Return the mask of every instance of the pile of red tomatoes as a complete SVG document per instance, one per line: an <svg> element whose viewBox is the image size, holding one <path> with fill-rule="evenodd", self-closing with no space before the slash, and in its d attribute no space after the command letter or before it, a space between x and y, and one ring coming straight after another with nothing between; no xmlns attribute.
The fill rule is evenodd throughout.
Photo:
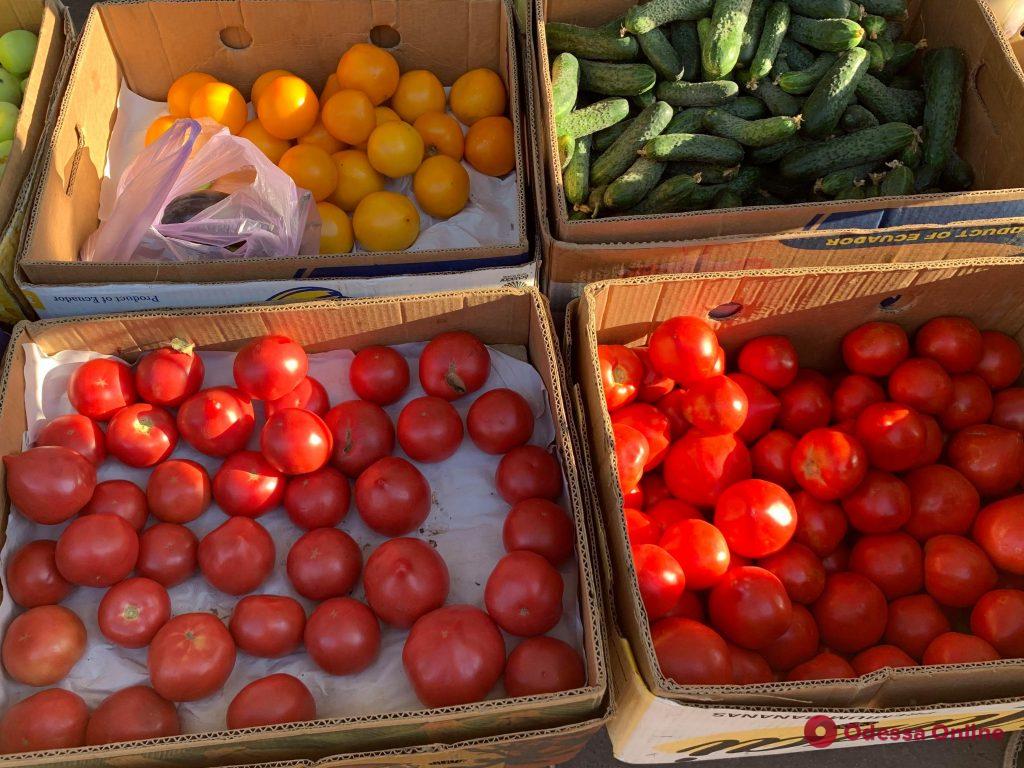
<svg viewBox="0 0 1024 768"><path fill-rule="evenodd" d="M680 684L723 685L857 677L884 668L977 662L1024 656L1024 516L1024 388L1014 387L1022 371L1022 351L1013 338L959 317L938 317L920 327L912 339L895 323L869 322L849 332L840 343L845 370L831 375L801 367L796 349L786 336L763 336L746 342L728 358L711 327L699 318L675 317L657 327L646 348L600 346L599 359L607 407L610 412L626 523L640 594L649 619L654 647L664 675Z"/></svg>
<svg viewBox="0 0 1024 768"><path fill-rule="evenodd" d="M511 697L548 693L584 685L584 666L575 648L545 634L561 620L564 583L557 568L573 558L576 528L558 503L563 485L560 463L543 448L530 444L535 418L524 397L508 389L491 389L474 398L464 421L451 402L480 391L490 375L490 352L480 340L465 331L435 336L419 356L418 379L426 395L408 400L394 423L383 407L406 397L411 375L406 359L392 347L371 346L354 355L349 381L358 398L331 406L323 384L309 376L305 349L285 336L268 336L248 342L233 358L234 386L204 387L204 360L179 341L144 355L133 368L117 358L95 358L74 368L66 392L75 411L44 424L32 449L5 457L8 496L20 514L42 527L61 525L58 536L31 541L5 557L8 596L23 609L8 626L2 642L2 666L15 682L46 689L15 703L0 718L0 752L32 751L175 735L182 731L175 704L203 699L223 689L241 654L268 659L304 652L322 675L351 675L366 669L379 657L382 624L407 631L403 653L404 674L421 702L430 708L483 700L502 679ZM446 462L463 443L465 431L477 449L499 458L493 483L509 508L503 533L506 551L481 589L481 608L448 604L450 576L446 562L428 540L416 536L432 511L431 487L416 464ZM90 639L81 617L60 603L76 588L94 589L99 641L145 651L150 683L113 692L91 712L77 692L54 687L82 658ZM224 716L229 729L317 719L317 703L305 684L293 675L275 674L250 681L235 694ZM197 575L218 591L238 598L227 621L201 610L173 615L169 591ZM277 562L275 541L258 519L282 513L303 533L289 549L284 566L293 595L260 593ZM339 526L352 504L368 528L386 538L363 562L363 547ZM97 468L111 461L150 470L144 488L126 480L97 481ZM222 462L211 476L199 462L171 457L180 441ZM187 526L208 512L224 519L201 539ZM503 631L521 640L507 657ZM362 579L365 602L349 596ZM258 424L256 400L267 418Z"/></svg>

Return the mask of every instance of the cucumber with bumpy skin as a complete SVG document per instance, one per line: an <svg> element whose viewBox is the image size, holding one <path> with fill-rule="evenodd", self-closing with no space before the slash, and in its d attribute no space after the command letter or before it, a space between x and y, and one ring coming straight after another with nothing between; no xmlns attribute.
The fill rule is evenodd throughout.
<svg viewBox="0 0 1024 768"><path fill-rule="evenodd" d="M604 193L603 201L606 206L617 210L630 208L638 204L659 182L665 170L665 164L647 157L638 157L626 172L610 183Z"/></svg>
<svg viewBox="0 0 1024 768"><path fill-rule="evenodd" d="M791 117L773 117L754 120L746 120L717 109L710 109L704 117L704 127L709 133L733 140L745 146L756 147L770 146L791 137L799 131L802 120L801 116Z"/></svg>
<svg viewBox="0 0 1024 768"><path fill-rule="evenodd" d="M846 131L851 132L879 125L879 121L871 111L859 104L854 104L846 108L840 121L840 126Z"/></svg>
<svg viewBox="0 0 1024 768"><path fill-rule="evenodd" d="M883 196L904 196L913 194L915 186L915 177L913 171L906 166L896 162L879 185L879 194Z"/></svg>
<svg viewBox="0 0 1024 768"><path fill-rule="evenodd" d="M837 201L846 200L861 200L867 198L866 186L864 182L859 182L842 190L832 198Z"/></svg>
<svg viewBox="0 0 1024 768"><path fill-rule="evenodd" d="M717 80L698 83L678 82L662 82L657 85L656 92L657 98L677 107L709 106L717 106L738 94L739 90L738 84L730 80Z"/></svg>
<svg viewBox="0 0 1024 768"><path fill-rule="evenodd" d="M740 170L740 166L723 166L704 163L698 163L682 161L668 164L667 172L672 176L684 174L693 176L700 175L700 184L721 184L732 180Z"/></svg>
<svg viewBox="0 0 1024 768"><path fill-rule="evenodd" d="M658 161L681 161L704 162L721 165L737 165L743 160L744 154L743 147L738 142L726 138L701 134L664 134L649 140L640 153Z"/></svg>
<svg viewBox="0 0 1024 768"><path fill-rule="evenodd" d="M756 166L769 165L777 162L789 154L805 147L810 143L808 139L798 135L789 139L767 147L752 149L747 156L748 161Z"/></svg>
<svg viewBox="0 0 1024 768"><path fill-rule="evenodd" d="M873 41L878 39L880 35L884 35L887 22L884 17L872 14L867 14L859 21L864 28L867 38Z"/></svg>
<svg viewBox="0 0 1024 768"><path fill-rule="evenodd" d="M635 207L629 211L629 215L655 215L678 212L684 209L686 203L697 187L698 178L688 174L682 174L666 179L653 190Z"/></svg>
<svg viewBox="0 0 1024 768"><path fill-rule="evenodd" d="M869 163L834 171L817 180L813 191L832 197L858 182L864 181L878 166L876 162Z"/></svg>
<svg viewBox="0 0 1024 768"><path fill-rule="evenodd" d="M652 89L657 81L657 74L650 65L638 63L612 63L580 59L580 89L606 96L632 96L641 94Z"/></svg>
<svg viewBox="0 0 1024 768"><path fill-rule="evenodd" d="M893 54L887 61L883 74L890 77L900 72L911 64L917 53L917 51L926 46L920 43L916 44L908 41L898 41L893 46ZM912 87L916 87L915 83Z"/></svg>
<svg viewBox="0 0 1024 768"><path fill-rule="evenodd" d="M694 21L710 14L713 6L712 0L650 0L650 2L632 7L627 13L623 25L626 30L637 35L646 33L655 28L674 21Z"/></svg>
<svg viewBox="0 0 1024 768"><path fill-rule="evenodd" d="M836 130L850 96L854 95L857 83L868 70L868 53L862 48L856 48L840 54L837 61L817 85L803 106L804 126L805 133L812 138L821 138Z"/></svg>
<svg viewBox="0 0 1024 768"><path fill-rule="evenodd" d="M628 127L632 122L632 120L624 120L616 124L593 134L592 150L596 153L602 152L610 147L614 142Z"/></svg>
<svg viewBox="0 0 1024 768"><path fill-rule="evenodd" d="M963 52L955 48L948 47L929 50L924 59L924 81L925 93L923 161L925 165L943 169L953 152L959 126L966 72L966 64Z"/></svg>
<svg viewBox="0 0 1024 768"><path fill-rule="evenodd" d="M917 138L899 154L896 159L916 172L919 168L921 164L922 154L921 141Z"/></svg>
<svg viewBox="0 0 1024 768"><path fill-rule="evenodd" d="M716 196L713 206L716 209L724 209L737 208L743 206L743 200L737 193L729 189L723 189Z"/></svg>
<svg viewBox="0 0 1024 768"><path fill-rule="evenodd" d="M738 63L738 67L747 67L754 58L762 33L765 17L772 0L753 0L743 32Z"/></svg>
<svg viewBox="0 0 1024 768"><path fill-rule="evenodd" d="M951 191L962 191L971 189L974 185L975 177L972 166L955 151L953 151L943 170L941 176L941 181L944 188Z"/></svg>
<svg viewBox="0 0 1024 768"><path fill-rule="evenodd" d="M788 37L783 39L780 49L780 54L785 56L789 65L793 69L804 69L812 65L816 58L815 53Z"/></svg>
<svg viewBox="0 0 1024 768"><path fill-rule="evenodd" d="M629 97L632 105L641 111L655 103L657 100L652 90L649 90L645 92L634 96Z"/></svg>
<svg viewBox="0 0 1024 768"><path fill-rule="evenodd" d="M564 52L555 57L551 69L551 76L553 107L556 120L572 111L577 104L580 73L578 60L572 53Z"/></svg>
<svg viewBox="0 0 1024 768"><path fill-rule="evenodd" d="M602 155L594 161L591 171L590 184L597 186L609 184L628 169L635 160L637 153L649 140L662 133L672 118L672 108L663 102L657 102L645 109L631 122L629 126Z"/></svg>
<svg viewBox="0 0 1024 768"><path fill-rule="evenodd" d="M620 16L605 23L596 28L598 30L602 32L619 36L623 27L624 16Z"/></svg>
<svg viewBox="0 0 1024 768"><path fill-rule="evenodd" d="M707 112L707 108L699 107L691 107L679 111L672 117L669 123L662 132L666 134L675 133L698 133L702 129L704 116Z"/></svg>
<svg viewBox="0 0 1024 768"><path fill-rule="evenodd" d="M567 135L577 138L588 135L609 127L625 119L629 113L629 102L623 98L608 98L569 113L556 123L559 135Z"/></svg>
<svg viewBox="0 0 1024 768"><path fill-rule="evenodd" d="M748 83L754 83L768 75L778 55L790 21L790 7L784 2L773 2L766 15L761 38L758 44L756 52L750 65Z"/></svg>
<svg viewBox="0 0 1024 768"><path fill-rule="evenodd" d="M661 79L673 81L681 79L683 72L683 63L669 40L659 27L638 37L641 49L648 61Z"/></svg>
<svg viewBox="0 0 1024 768"><path fill-rule="evenodd" d="M886 160L895 156L917 138L915 128L902 123L889 123L824 141L789 154L780 161L779 170L784 177L795 179L815 179L841 168L868 162Z"/></svg>
<svg viewBox="0 0 1024 768"><path fill-rule="evenodd" d="M592 139L591 135L577 139L573 155L563 173L563 187L567 200L574 206L583 204L589 195L590 183L590 154Z"/></svg>
<svg viewBox="0 0 1024 768"><path fill-rule="evenodd" d="M899 19L906 18L907 14L907 7L906 0L858 0L868 13L878 15L890 19Z"/></svg>
<svg viewBox="0 0 1024 768"><path fill-rule="evenodd" d="M753 0L715 0L710 29L706 45L702 49L702 63L705 79L711 81L720 80L730 74L735 68L739 58L743 33Z"/></svg>
<svg viewBox="0 0 1024 768"><path fill-rule="evenodd" d="M864 38L864 29L857 22L843 18L815 19L794 15L790 19L789 34L795 41L819 50L837 53L857 47Z"/></svg>
<svg viewBox="0 0 1024 768"><path fill-rule="evenodd" d="M573 136L569 135L560 135L557 139L557 144L560 168L563 172L567 168L575 152L575 140Z"/></svg>
<svg viewBox="0 0 1024 768"><path fill-rule="evenodd" d="M818 83L833 66L837 60L836 54L826 52L819 55L810 67L804 69L787 72L778 77L778 86L787 93L795 95L810 94Z"/></svg>
<svg viewBox="0 0 1024 768"><path fill-rule="evenodd" d="M742 95L726 102L717 108L730 114L749 120L758 119L766 116L767 112L766 105L759 99L753 96Z"/></svg>
<svg viewBox="0 0 1024 768"><path fill-rule="evenodd" d="M697 26L695 22L678 22L672 26L670 40L673 47L679 55L683 71L683 79L690 82L699 81L701 56L700 41L697 31Z"/></svg>
<svg viewBox="0 0 1024 768"><path fill-rule="evenodd" d="M548 48L552 51L566 51L578 57L606 61L634 61L639 53L639 46L636 39L630 36L622 37L590 28L558 22L548 22L545 27Z"/></svg>
<svg viewBox="0 0 1024 768"><path fill-rule="evenodd" d="M850 18L856 4L846 0L788 0L793 13L810 18L820 19L841 18Z"/></svg>
<svg viewBox="0 0 1024 768"><path fill-rule="evenodd" d="M603 197L606 190L607 186L600 186L596 187L592 187L585 206L581 206L581 210L589 212L591 217L595 218L601 215L602 209L604 208Z"/></svg>
<svg viewBox="0 0 1024 768"><path fill-rule="evenodd" d="M882 122L905 122L916 123L917 110L915 104L911 103L910 97L903 95L911 92L896 91L869 73L861 77L857 84L856 93L858 100L874 114Z"/></svg>
<svg viewBox="0 0 1024 768"><path fill-rule="evenodd" d="M876 75L880 75L884 70L886 62L886 57L880 45L873 41L864 41L861 45L860 49L866 51L869 57L869 71Z"/></svg>
<svg viewBox="0 0 1024 768"><path fill-rule="evenodd" d="M757 98L764 102L770 113L776 116L795 116L801 112L802 103L798 98L784 91L767 78L758 82L756 86L752 88L748 87Z"/></svg>

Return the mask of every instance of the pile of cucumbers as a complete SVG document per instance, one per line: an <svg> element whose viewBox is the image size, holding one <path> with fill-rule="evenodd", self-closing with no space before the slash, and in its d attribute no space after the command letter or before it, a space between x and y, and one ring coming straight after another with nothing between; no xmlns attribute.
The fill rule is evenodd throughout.
<svg viewBox="0 0 1024 768"><path fill-rule="evenodd" d="M551 63L553 106L565 194L571 219L671 213L697 210L965 190L974 184L973 170L955 151L966 72L965 55L957 48L932 48L902 39L907 12L906 0L648 0L629 9L625 16L596 28L549 21L545 28Z"/></svg>

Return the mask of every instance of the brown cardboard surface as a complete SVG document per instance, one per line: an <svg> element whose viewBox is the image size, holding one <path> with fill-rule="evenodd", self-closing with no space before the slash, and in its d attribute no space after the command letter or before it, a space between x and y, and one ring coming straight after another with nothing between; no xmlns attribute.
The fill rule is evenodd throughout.
<svg viewBox="0 0 1024 768"><path fill-rule="evenodd" d="M0 388L0 454L19 451L24 430L24 342L36 342L47 354L66 349L87 349L131 359L173 337L188 337L201 349L233 350L252 338L271 332L289 335L312 352L427 339L446 330L470 330L488 344L517 346L537 369L546 385L556 433L556 449L565 473L567 491L576 525L581 614L588 685L578 690L544 696L484 702L466 706L318 721L313 723L177 737L146 742L0 757L0 765L38 766L54 764L81 766L143 766L157 760L163 765L190 766L278 760L317 759L347 753L505 736L523 731L577 726L589 735L600 726L606 707L607 675L601 604L588 532L591 517L580 487L570 422L565 404L561 363L545 300L536 290L505 289L295 305L78 318L18 324L9 347ZM1 494L4 528L10 502ZM467 762L494 753L486 748ZM543 749L522 751L523 760ZM558 753L559 743L543 746Z"/></svg>
<svg viewBox="0 0 1024 768"><path fill-rule="evenodd" d="M94 5L87 22L44 165L39 193L35 198L20 266L30 283L47 284L122 282L206 282L223 280L292 278L306 270L338 267L458 261L516 255L528 252L525 206L526 164L521 142L517 46L509 0L409 0L381 2L374 0L281 0L273 3L256 0L201 0L197 2L113 2ZM354 43L368 40L372 28L393 27L402 39L392 50L403 69L418 67L432 69L447 86L470 67L491 67L502 75L509 93L509 112L516 130L520 242L510 246L432 251L315 255L281 258L158 264L83 263L77 260L80 247L96 227L100 185L108 141L116 113L116 97L123 78L130 88L148 98L163 98L175 77L197 68L228 81L246 93L257 75L277 66L290 69L319 89L343 52ZM236 38L249 36L252 43L236 49Z"/></svg>

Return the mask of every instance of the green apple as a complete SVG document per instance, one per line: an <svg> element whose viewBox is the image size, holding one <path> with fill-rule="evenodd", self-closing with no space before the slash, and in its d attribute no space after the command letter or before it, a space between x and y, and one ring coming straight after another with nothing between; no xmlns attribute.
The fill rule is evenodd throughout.
<svg viewBox="0 0 1024 768"><path fill-rule="evenodd" d="M12 104L4 102L0 102L0 143L14 138L15 129L19 113L19 109Z"/></svg>
<svg viewBox="0 0 1024 768"><path fill-rule="evenodd" d="M23 96L27 90L28 84L30 79L30 75L26 75L25 77L20 80L19 85Z"/></svg>
<svg viewBox="0 0 1024 768"><path fill-rule="evenodd" d="M0 177L4 173L6 167L13 143L10 139L6 141L0 142Z"/></svg>
<svg viewBox="0 0 1024 768"><path fill-rule="evenodd" d="M20 105L22 100L23 94L20 79L3 68L0 68L0 102L5 102L16 105Z"/></svg>
<svg viewBox="0 0 1024 768"><path fill-rule="evenodd" d="M12 73L19 76L24 76L30 71L34 58L38 41L37 35L27 30L15 29L0 36L0 66Z"/></svg>

